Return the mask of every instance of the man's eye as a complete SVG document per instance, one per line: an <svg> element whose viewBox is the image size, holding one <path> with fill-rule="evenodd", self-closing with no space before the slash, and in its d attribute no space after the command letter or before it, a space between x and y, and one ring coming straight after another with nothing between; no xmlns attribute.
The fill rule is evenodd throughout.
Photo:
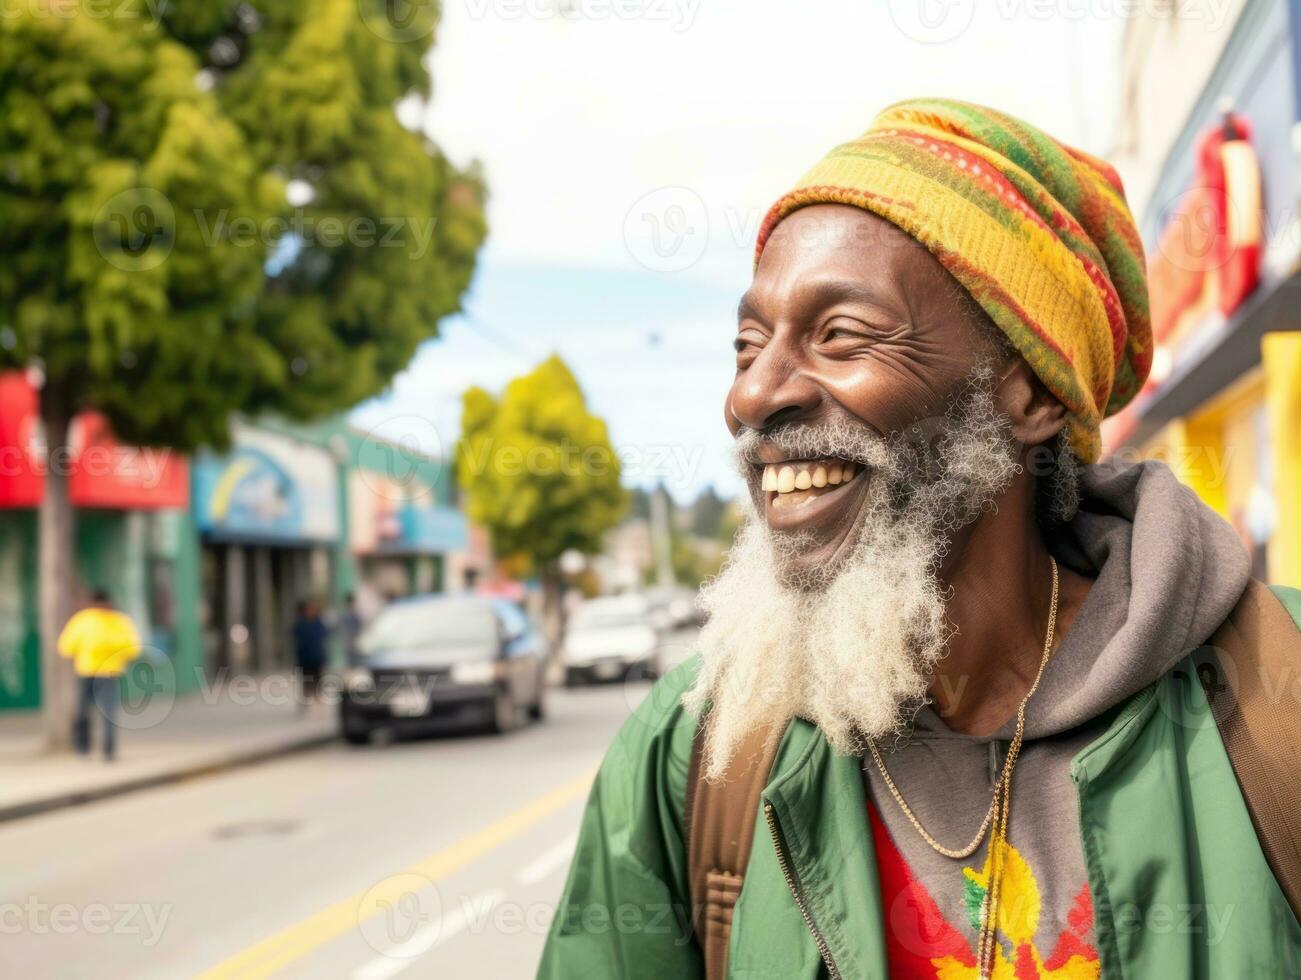
<svg viewBox="0 0 1301 980"><path fill-rule="evenodd" d="M827 324L824 328L821 337L822 343L867 343L887 340L896 334L896 328L845 318L838 318L835 322Z"/></svg>

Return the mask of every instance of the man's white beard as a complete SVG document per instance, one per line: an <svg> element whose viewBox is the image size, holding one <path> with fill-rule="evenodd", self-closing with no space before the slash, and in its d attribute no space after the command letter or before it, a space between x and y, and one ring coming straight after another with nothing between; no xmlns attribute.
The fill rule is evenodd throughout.
<svg viewBox="0 0 1301 980"><path fill-rule="evenodd" d="M774 534L752 505L721 573L702 590L701 604L710 617L698 640L702 663L698 679L682 700L697 715L706 707L705 778L721 778L740 739L758 727L783 724L796 715L818 724L834 749L845 754L861 751L865 741L901 731L924 700L934 666L945 651L951 628L945 615L945 594L937 573L954 531L972 522L1005 491L1018 469L1018 447L994 402L989 371L980 370L943 421L940 434L897 435L887 440L858 425L786 426L767 435L794 458L846 457L869 466L871 481L857 540L833 569L796 581L785 568L787 557L806 545L798 535ZM749 431L738 438L737 453L744 475L750 475L758 435Z"/></svg>

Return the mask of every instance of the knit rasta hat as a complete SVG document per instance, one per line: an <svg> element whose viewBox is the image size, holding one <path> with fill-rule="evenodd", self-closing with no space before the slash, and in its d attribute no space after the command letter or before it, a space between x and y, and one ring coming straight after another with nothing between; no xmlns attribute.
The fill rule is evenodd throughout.
<svg viewBox="0 0 1301 980"><path fill-rule="evenodd" d="M994 321L1070 415L1069 432L1072 447L1083 462L1095 462L1100 452L1100 419L1121 409L1140 390L1151 365L1152 346L1143 247L1118 176L1107 162L1063 144L1021 120L985 107L947 99L920 99L897 103L881 112L863 136L835 148L767 211L756 242L756 263L777 222L799 207L820 203L841 203L864 208L894 223L928 248Z"/></svg>

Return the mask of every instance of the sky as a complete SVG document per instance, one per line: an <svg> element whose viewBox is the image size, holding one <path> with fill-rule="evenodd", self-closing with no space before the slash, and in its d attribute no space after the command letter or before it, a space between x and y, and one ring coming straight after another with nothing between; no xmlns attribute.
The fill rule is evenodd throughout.
<svg viewBox="0 0 1301 980"><path fill-rule="evenodd" d="M1123 5L1107 0L552 0L447 0L429 60L434 80L431 100L401 107L405 123L425 129L455 164L482 163L489 188L489 234L462 314L446 320L385 394L354 411L353 422L385 434L416 437L432 451L450 452L458 435L461 393L473 383L495 391L554 351L575 371L591 409L607 419L630 486L662 482L683 502L711 484L726 496L737 492L721 405L732 375L736 303L749 282L754 237L765 209L830 148L865 131L876 111L896 100L921 95L948 95L994 105L1039 125L1061 139L1105 156L1114 124Z"/></svg>

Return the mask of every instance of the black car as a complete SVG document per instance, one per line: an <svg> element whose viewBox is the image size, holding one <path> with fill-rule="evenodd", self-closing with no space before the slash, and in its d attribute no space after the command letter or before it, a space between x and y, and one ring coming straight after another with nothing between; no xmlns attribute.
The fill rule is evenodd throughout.
<svg viewBox="0 0 1301 980"><path fill-rule="evenodd" d="M510 601L485 597L443 594L415 596L390 604L365 627L359 640L360 661L345 672L340 704L340 721L343 737L352 744L366 743L375 729L385 728L398 733L457 721L486 723L499 734L514 728L525 711L533 720L543 717L546 643L526 614Z"/></svg>

